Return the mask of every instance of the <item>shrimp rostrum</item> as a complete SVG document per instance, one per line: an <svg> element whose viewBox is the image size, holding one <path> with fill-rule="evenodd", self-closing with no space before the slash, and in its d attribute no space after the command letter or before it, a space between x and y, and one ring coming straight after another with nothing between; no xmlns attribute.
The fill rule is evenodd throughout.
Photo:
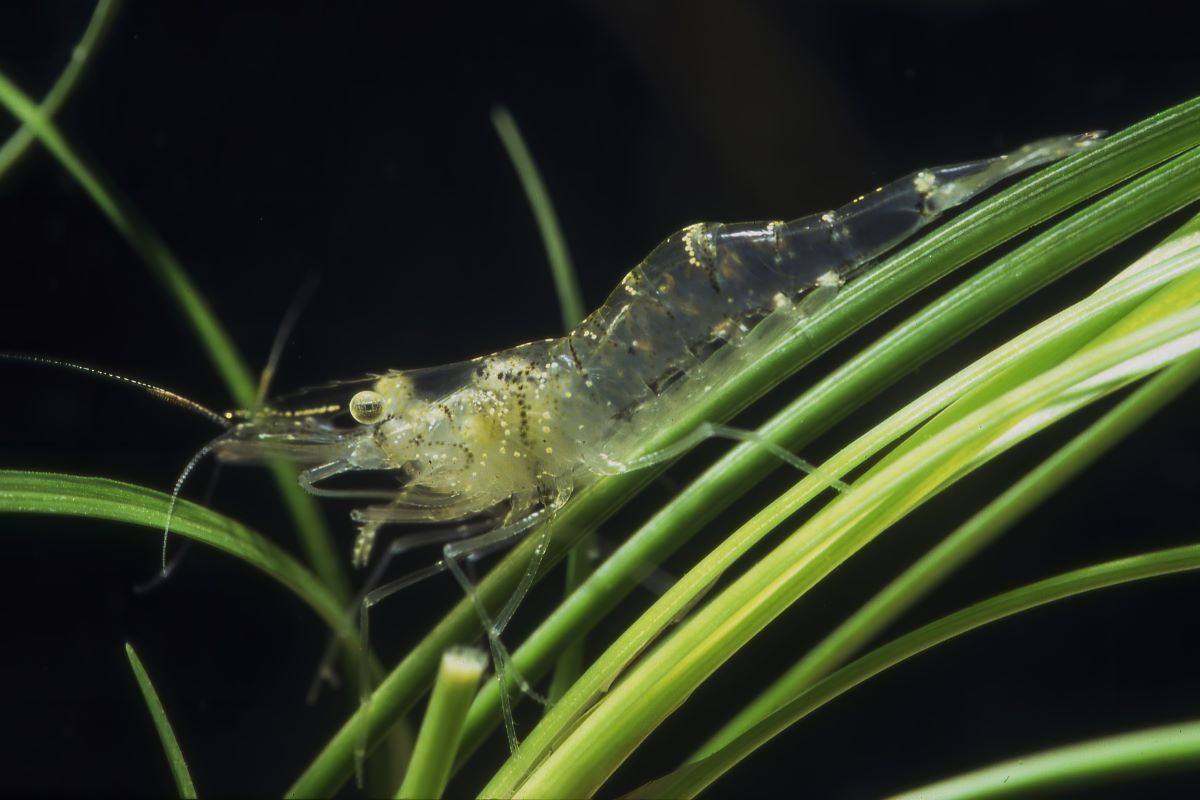
<svg viewBox="0 0 1200 800"><path fill-rule="evenodd" d="M421 573L368 595L364 607L395 587L446 569L471 591L459 562L523 534L563 505L574 492L600 478L671 458L703 438L719 435L753 439L753 435L712 424L655 453L641 448L705 387L715 385L828 303L842 285L938 216L1015 173L1064 157L1097 141L1097 134L1042 140L1000 157L918 171L835 210L789 221L690 225L666 239L624 278L604 303L564 337L533 342L453 365L381 374L362 387L342 386L332 403L307 410L269 408L244 418L212 446L221 460L244 462L284 457L306 468L300 482L314 494L378 498L353 514L360 527L353 560L367 564L379 527L392 524L442 525L446 533L419 540L443 542L443 559ZM543 543L515 596L493 620L477 601L501 680L504 656L498 637L536 573ZM331 488L360 473L383 473L395 482L385 489ZM464 539L462 523L481 519L486 530Z"/></svg>

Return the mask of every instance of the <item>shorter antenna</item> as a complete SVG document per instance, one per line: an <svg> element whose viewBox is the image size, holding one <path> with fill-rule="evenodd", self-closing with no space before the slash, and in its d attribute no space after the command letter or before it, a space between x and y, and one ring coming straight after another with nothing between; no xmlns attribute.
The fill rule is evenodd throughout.
<svg viewBox="0 0 1200 800"><path fill-rule="evenodd" d="M175 482L166 514L164 526L161 550L161 576L165 579L169 574L167 555L168 542L171 525L183 485L200 461L210 453L230 435L224 434L205 445L190 459Z"/></svg>
<svg viewBox="0 0 1200 800"><path fill-rule="evenodd" d="M138 388L161 400L192 411L203 416L226 430L232 427L231 421L225 417L192 400L177 393L143 381L100 369L63 360L27 354L0 352L0 361L6 361L54 367L70 370L120 383Z"/></svg>
<svg viewBox="0 0 1200 800"><path fill-rule="evenodd" d="M277 331L265 366L261 374L253 413L256 414L262 410L275 374L284 348L304 308L312 298L320 281L319 275L312 273L302 283L285 314Z"/></svg>

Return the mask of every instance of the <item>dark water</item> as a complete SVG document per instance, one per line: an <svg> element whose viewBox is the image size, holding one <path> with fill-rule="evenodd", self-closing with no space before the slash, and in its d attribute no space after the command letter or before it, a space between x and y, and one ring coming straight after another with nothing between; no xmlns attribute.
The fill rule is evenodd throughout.
<svg viewBox="0 0 1200 800"><path fill-rule="evenodd" d="M216 6L131 2L59 121L70 140L142 212L178 256L253 365L262 364L278 322L307 275L322 279L281 364L279 388L463 358L560 331L559 316L535 225L487 115L496 102L511 107L545 175L591 306L658 240L690 221L789 217L833 206L914 168L989 155L1045 135L1125 126L1195 94L1200 84L1193 23L1168 3L552 3L502 7L263 3ZM343 716L335 693L306 709L302 694L324 641L318 621L283 590L229 558L197 548L168 587L144 597L130 590L156 570L158 541L150 532L88 521L3 517L6 616L0 789L162 795L171 783L120 646L135 643L162 693L202 795L283 792ZM720 786L719 794L765 793L772 786L814 797L870 797L1046 746L1200 715L1195 674L1197 580L1183 576L1087 597L963 639L856 690L781 737ZM53 160L37 150L0 184L0 348L65 357L153 380L218 407L230 402L186 325L127 245ZM987 552L897 627L903 630L987 595L1079 565L1195 540L1194 496L1200 471L1194 391ZM864 552L713 679L612 780L613 794L660 774L891 575L1085 423L1081 418L997 463ZM167 490L179 468L211 433L203 422L119 388L51 372L3 366L1 466L100 474ZM1089 291L1137 252L1134 246L1052 288L912 377L805 455L817 459L977 354ZM46 93L88 21L88 2L0 6L0 68L34 96ZM394 660L457 595L448 580L403 595L375 626L380 651ZM226 472L213 505L291 544L267 479L248 470ZM499 764L505 746L496 738L452 790L465 795ZM1102 796L1181 796L1189 783L1158 781ZM346 552L353 532L344 505L328 504L329 518ZM799 380L813 380L870 339L856 339ZM607 531L616 540L641 517L633 512ZM627 619L651 599L643 592L624 613ZM671 567L682 573L699 549Z"/></svg>

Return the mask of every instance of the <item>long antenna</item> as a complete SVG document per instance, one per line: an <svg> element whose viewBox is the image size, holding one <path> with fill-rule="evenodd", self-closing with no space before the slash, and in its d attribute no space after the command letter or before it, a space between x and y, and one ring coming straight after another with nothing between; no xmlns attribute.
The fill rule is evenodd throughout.
<svg viewBox="0 0 1200 800"><path fill-rule="evenodd" d="M100 369L63 360L27 354L0 352L0 361L6 361L62 368L124 384L138 388L161 400L192 411L208 419L225 429L231 428L232 424L229 419L188 398L177 393L143 381Z"/></svg>

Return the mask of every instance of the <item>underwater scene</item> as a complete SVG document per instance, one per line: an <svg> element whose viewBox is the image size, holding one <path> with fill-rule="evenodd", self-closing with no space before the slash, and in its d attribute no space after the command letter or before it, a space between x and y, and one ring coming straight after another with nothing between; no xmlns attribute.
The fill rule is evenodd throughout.
<svg viewBox="0 0 1200 800"><path fill-rule="evenodd" d="M0 520L8 579L0 791L35 795L376 797L1188 797L1200 792L1200 648L1192 619L1200 601L1200 546L1194 501L1200 482L1200 68L1193 13L1156 0L1141 5L919 0L876 2L261 3L225 5L63 0L0 7L0 412Z"/></svg>

